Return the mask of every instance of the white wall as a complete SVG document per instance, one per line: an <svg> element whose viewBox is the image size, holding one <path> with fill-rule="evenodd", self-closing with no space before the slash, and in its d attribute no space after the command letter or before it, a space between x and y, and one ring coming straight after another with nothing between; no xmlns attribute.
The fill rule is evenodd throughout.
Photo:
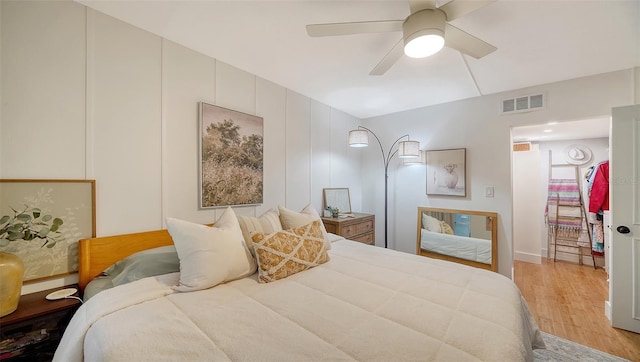
<svg viewBox="0 0 640 362"><path fill-rule="evenodd" d="M512 165L513 175L513 227L514 259L539 264L543 255L541 246L542 232L538 221L545 204L541 197L540 187L542 180L540 167L542 162L538 145L532 145L532 150L514 152Z"/></svg>
<svg viewBox="0 0 640 362"><path fill-rule="evenodd" d="M640 67L636 67L634 68L635 82L634 92L635 96L635 100L634 104L640 104Z"/></svg>
<svg viewBox="0 0 640 362"><path fill-rule="evenodd" d="M634 100L635 75L633 69L625 70L538 86L397 113L365 120L364 125L374 130L387 148L399 136L409 132L412 139L420 140L422 149L431 150L465 147L467 151L467 197L425 196L425 166L398 166L394 159L390 174L390 204L389 209L390 247L406 252L415 252L417 220L417 207L421 206L492 211L498 213L498 249L499 272L510 277L513 257L511 191L511 146L510 127L545 123L551 121L567 121L592 118L610 114L612 107L632 104ZM380 153L375 146L363 150L363 209L378 214L376 225L377 239L376 244L380 245L383 238L383 178ZM545 91L548 106L543 110L533 112L507 115L499 115L501 99ZM493 186L495 196L489 199L483 195L486 186Z"/></svg>
<svg viewBox="0 0 640 362"><path fill-rule="evenodd" d="M61 6L54 2L3 2L1 4L2 59L1 70L2 117L0 159L2 169L19 170L21 178L38 178L45 174L50 178L85 178L85 172L85 66L86 42L84 6ZM2 174L3 178L11 177L16 173Z"/></svg>
<svg viewBox="0 0 640 362"><path fill-rule="evenodd" d="M235 208L239 214L257 215L280 204L298 210L311 201L319 211L323 187L350 187L354 209L361 209L359 154L346 147L346 133L358 124L359 120L271 82L70 1L50 1L17 2L1 1L1 70L0 178L71 179L95 179L97 191L96 211L98 236L163 228L166 215L202 223L214 221L220 210L198 210L198 152L198 102L205 102L264 117L264 205ZM23 293L73 282L73 277L26 285Z"/></svg>

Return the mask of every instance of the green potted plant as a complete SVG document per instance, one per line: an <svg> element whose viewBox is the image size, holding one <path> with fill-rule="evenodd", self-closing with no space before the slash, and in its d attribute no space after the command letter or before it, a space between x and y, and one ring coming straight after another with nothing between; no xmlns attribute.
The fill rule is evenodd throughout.
<svg viewBox="0 0 640 362"><path fill-rule="evenodd" d="M6 247L14 242L38 240L42 241L42 247L52 248L58 242L65 238L59 230L63 223L62 219L44 213L38 208L26 206L21 212L11 207L14 215L5 215L0 218L0 248ZM0 274L2 278L0 285L0 317L11 313L17 309L21 290L24 271L24 265L20 257L0 250Z"/></svg>
<svg viewBox="0 0 640 362"><path fill-rule="evenodd" d="M332 217L336 218L339 217L340 210L338 209L340 208L334 208L330 206L328 206L327 209L331 213Z"/></svg>

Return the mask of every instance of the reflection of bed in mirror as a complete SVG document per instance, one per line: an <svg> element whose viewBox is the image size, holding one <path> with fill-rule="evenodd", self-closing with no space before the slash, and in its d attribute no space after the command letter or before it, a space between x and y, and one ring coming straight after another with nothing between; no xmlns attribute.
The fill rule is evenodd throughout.
<svg viewBox="0 0 640 362"><path fill-rule="evenodd" d="M420 207L418 211L418 223L416 251L418 255L447 260L490 270L497 271L497 214L489 212Z"/></svg>
<svg viewBox="0 0 640 362"><path fill-rule="evenodd" d="M486 264L491 264L492 259L491 250L491 240L480 239L476 238L445 234L432 232L422 228L420 246L422 250L451 256Z"/></svg>

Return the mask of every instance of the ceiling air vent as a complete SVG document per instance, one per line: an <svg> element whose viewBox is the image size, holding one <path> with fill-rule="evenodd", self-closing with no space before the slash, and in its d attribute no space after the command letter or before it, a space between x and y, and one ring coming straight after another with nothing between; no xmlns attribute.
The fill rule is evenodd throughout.
<svg viewBox="0 0 640 362"><path fill-rule="evenodd" d="M514 98L506 99L502 100L501 113L505 114L508 113L516 113L532 111L543 109L545 104L544 95L542 94L536 94L534 95L530 95L522 96Z"/></svg>
<svg viewBox="0 0 640 362"><path fill-rule="evenodd" d="M531 142L520 142L516 143L513 143L513 150L514 152L523 151L530 151L531 149Z"/></svg>

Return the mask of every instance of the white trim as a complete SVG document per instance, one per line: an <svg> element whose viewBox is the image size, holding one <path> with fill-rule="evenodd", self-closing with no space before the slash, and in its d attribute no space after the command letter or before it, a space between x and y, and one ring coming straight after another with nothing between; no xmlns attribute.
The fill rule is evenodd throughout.
<svg viewBox="0 0 640 362"><path fill-rule="evenodd" d="M94 127L95 123L94 116L94 92L93 77L94 71L93 66L95 63L93 58L94 48L94 42L92 41L94 36L93 25L95 12L87 7L85 7L85 96L85 179L95 179L94 158Z"/></svg>
<svg viewBox="0 0 640 362"><path fill-rule="evenodd" d="M542 257L543 256L530 253L520 252L516 251L514 254L514 260L537 264L541 264Z"/></svg>

